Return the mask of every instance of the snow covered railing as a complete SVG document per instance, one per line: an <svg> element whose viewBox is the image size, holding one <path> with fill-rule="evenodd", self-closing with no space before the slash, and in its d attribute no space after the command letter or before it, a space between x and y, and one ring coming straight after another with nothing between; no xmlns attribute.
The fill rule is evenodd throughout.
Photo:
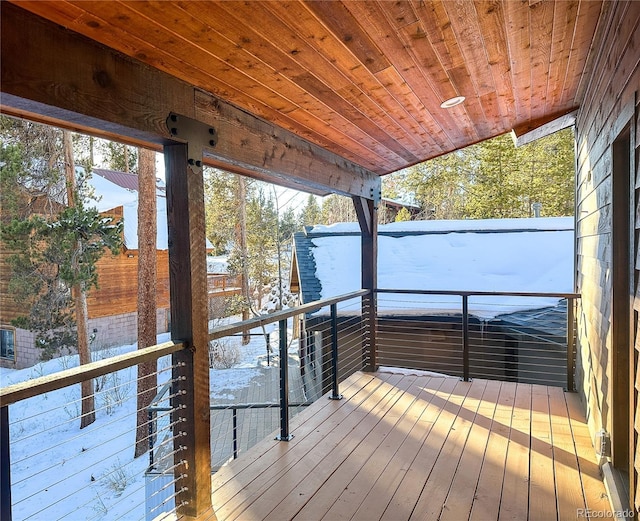
<svg viewBox="0 0 640 521"><path fill-rule="evenodd" d="M436 290L377 289L377 355L381 365L423 369L459 376L466 380L475 377L561 386L574 391L575 329L574 303L581 296L575 293Z"/></svg>
<svg viewBox="0 0 640 521"><path fill-rule="evenodd" d="M134 351L65 370L16 384L0 388L0 405L4 407L25 399L40 395L110 373L148 361L154 360L178 351L184 348L183 344L170 341Z"/></svg>

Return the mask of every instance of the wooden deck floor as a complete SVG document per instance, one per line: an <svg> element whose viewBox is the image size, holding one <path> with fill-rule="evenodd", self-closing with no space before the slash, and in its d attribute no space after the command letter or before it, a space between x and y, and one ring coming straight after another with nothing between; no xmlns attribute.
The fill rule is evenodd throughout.
<svg viewBox="0 0 640 521"><path fill-rule="evenodd" d="M213 476L213 503L219 521L238 520L399 520L429 519L452 520L577 520L584 509L608 513L609 506L577 396L552 387L481 380L465 383L456 378L358 372L342 384L343 401L320 400L292 420L294 439L289 442L263 441Z"/></svg>

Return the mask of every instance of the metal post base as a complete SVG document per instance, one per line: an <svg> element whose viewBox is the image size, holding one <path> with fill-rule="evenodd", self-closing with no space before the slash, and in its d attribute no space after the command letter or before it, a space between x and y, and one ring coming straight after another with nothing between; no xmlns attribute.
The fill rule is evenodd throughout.
<svg viewBox="0 0 640 521"><path fill-rule="evenodd" d="M295 435L291 434L285 437L280 436L276 436L275 439L277 441L285 441L287 442L293 439Z"/></svg>
<svg viewBox="0 0 640 521"><path fill-rule="evenodd" d="M331 400L341 400L343 397L342 393L337 395L333 396L334 395L327 397Z"/></svg>

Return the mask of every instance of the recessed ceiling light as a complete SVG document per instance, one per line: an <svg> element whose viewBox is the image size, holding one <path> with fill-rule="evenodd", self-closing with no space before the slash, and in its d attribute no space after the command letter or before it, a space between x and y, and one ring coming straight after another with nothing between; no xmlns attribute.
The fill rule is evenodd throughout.
<svg viewBox="0 0 640 521"><path fill-rule="evenodd" d="M463 96L458 96L447 100L441 103L441 108L445 108L446 109L451 108L464 102L466 98Z"/></svg>

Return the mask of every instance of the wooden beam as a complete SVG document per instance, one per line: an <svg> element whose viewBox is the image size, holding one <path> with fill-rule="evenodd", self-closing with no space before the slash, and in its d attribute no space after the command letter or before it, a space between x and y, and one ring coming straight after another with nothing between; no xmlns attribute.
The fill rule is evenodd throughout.
<svg viewBox="0 0 640 521"><path fill-rule="evenodd" d="M577 108L566 113L557 114L545 117L536 121L529 122L525 125L513 128L512 135L515 146L518 147L532 142L536 140L571 126L575 124L577 112Z"/></svg>
<svg viewBox="0 0 640 521"><path fill-rule="evenodd" d="M211 465L208 310L203 177L188 166L188 144L166 145L164 149L167 190L171 310L171 339L178 339L186 345L187 349L174 353L172 362L174 387L181 392L174 392L172 406L181 420L174 432L177 436L175 444L184 448L175 452L176 496L176 508L181 519L196 520L205 514L212 515L206 519L215 519L211 506Z"/></svg>
<svg viewBox="0 0 640 521"><path fill-rule="evenodd" d="M362 297L362 310L365 329L368 333L368 351L363 354L367 362L365 370L370 371L376 371L378 367L377 362L377 296L375 292L377 288L377 256L378 244L377 221L377 204L372 200L359 197L352 197L361 230L361 261L362 289L371 290L371 293Z"/></svg>
<svg viewBox="0 0 640 521"><path fill-rule="evenodd" d="M237 108L187 83L32 14L12 4L1 2L0 110L4 113L50 123L59 126L158 150L174 140L164 123L171 112L201 121L216 128L218 139L216 147L206 152L203 162L209 165L307 191L371 197L372 190L379 181L378 176L365 168L324 149L288 131Z"/></svg>

